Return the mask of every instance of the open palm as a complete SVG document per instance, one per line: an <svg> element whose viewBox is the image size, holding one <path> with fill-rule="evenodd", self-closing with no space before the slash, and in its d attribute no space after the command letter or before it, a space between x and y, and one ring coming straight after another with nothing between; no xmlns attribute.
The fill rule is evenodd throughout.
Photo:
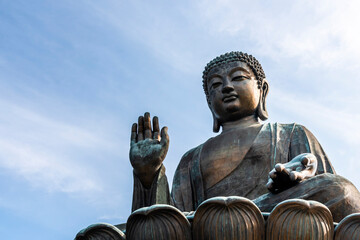
<svg viewBox="0 0 360 240"><path fill-rule="evenodd" d="M138 120L138 124L134 123L132 126L131 138L130 153L130 161L134 169L134 173L139 177L144 186L150 186L157 172L161 166L163 161L165 158L168 150L169 144L169 137L167 133L167 127L163 127L160 133L159 128L159 122L156 116L153 119L153 129L151 126L151 119L149 113L145 113L144 116L140 116Z"/></svg>

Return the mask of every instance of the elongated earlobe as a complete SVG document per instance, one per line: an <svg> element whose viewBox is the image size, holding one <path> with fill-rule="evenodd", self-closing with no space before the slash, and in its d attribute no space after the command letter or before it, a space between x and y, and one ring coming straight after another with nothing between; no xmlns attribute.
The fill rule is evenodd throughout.
<svg viewBox="0 0 360 240"><path fill-rule="evenodd" d="M220 128L220 125L218 121L214 115L213 113L213 132L215 133L219 132Z"/></svg>
<svg viewBox="0 0 360 240"><path fill-rule="evenodd" d="M218 119L216 117L211 106L211 104L209 100L208 102L208 106L212 114L213 120L213 131L214 133L218 133L220 129L221 124L220 123Z"/></svg>
<svg viewBox="0 0 360 240"><path fill-rule="evenodd" d="M259 118L264 121L268 119L268 114L266 108L266 98L269 90L269 86L267 80L265 79L263 79L261 88L260 93L259 105L258 106L257 113Z"/></svg>

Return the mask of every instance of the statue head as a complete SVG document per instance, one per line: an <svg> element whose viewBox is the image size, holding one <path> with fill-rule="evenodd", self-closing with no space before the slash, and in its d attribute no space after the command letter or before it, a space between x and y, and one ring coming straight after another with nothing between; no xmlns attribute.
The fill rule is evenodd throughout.
<svg viewBox="0 0 360 240"><path fill-rule="evenodd" d="M268 117L266 109L265 102L269 87L263 70L259 62L253 56L240 52L231 52L218 56L207 64L203 73L203 86L209 107L213 115L214 122L213 131L218 132L220 127L226 122L235 121L252 115L265 121Z"/></svg>

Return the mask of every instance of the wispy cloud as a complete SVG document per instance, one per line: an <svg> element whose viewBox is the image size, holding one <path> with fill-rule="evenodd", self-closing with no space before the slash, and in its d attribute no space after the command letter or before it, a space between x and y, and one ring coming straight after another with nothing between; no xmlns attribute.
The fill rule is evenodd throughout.
<svg viewBox="0 0 360 240"><path fill-rule="evenodd" d="M190 6L186 8L183 4L171 3L162 3L138 1L133 1L125 5L117 1L111 1L111 3L106 5L102 5L86 2L86 5L91 9L91 13L114 28L117 33L121 33L144 46L144 49L160 61L172 66L176 70L187 73L195 71L204 64L199 61L199 56L194 54L195 45L200 43L202 39L201 35L197 35L197 38L193 38L196 34L194 27L195 22L188 16L189 11L193 11ZM192 1L184 4L192 4Z"/></svg>
<svg viewBox="0 0 360 240"><path fill-rule="evenodd" d="M98 135L82 126L78 126L52 119L40 114L17 105L1 100L0 105L2 111L0 131L1 132L0 143L0 167L11 170L11 171L27 181L33 186L45 189L49 191L56 191L72 193L101 191L103 187L92 167L83 160L84 156L75 152L85 152L94 149L101 151L110 151L114 152L114 145L112 141L106 139L106 137Z"/></svg>
<svg viewBox="0 0 360 240"><path fill-rule="evenodd" d="M90 178L86 172L79 166L75 163L69 164L69 159L63 158L55 152L46 152L46 150L37 148L32 144L24 144L16 141L12 142L7 139L2 138L0 141L0 163L2 168L9 169L19 177L24 179L34 187L45 189L50 192L57 191L70 193L94 191L102 190L100 185L94 179Z"/></svg>
<svg viewBox="0 0 360 240"><path fill-rule="evenodd" d="M266 56L275 61L292 58L296 59L299 63L298 67L309 68L335 68L356 69L360 60L360 47L358 43L360 39L360 30L353 27L355 23L360 21L360 16L357 12L360 6L359 1L348 1L344 3L337 1L299 1L293 2L279 1L275 3L260 1L252 1L251 5L244 1L229 0L223 1L214 1L203 0L194 2L185 2L180 6L165 5L154 2L150 4L139 1L134 1L130 4L125 5L114 1L107 5L100 5L92 3L86 4L97 18L108 23L118 33L124 34L142 45L154 56L172 66L179 71L187 73L198 73L198 69L202 69L205 53L210 50L216 52L220 49L231 50L231 48L242 50L243 45L250 46L256 56Z"/></svg>
<svg viewBox="0 0 360 240"><path fill-rule="evenodd" d="M337 1L297 1L293 2L279 1L277 3L260 1L254 1L250 4L240 1L231 0L223 1L199 1L199 12L203 17L202 22L210 31L230 37L236 36L240 38L247 38L255 43L258 54L267 55L276 59L280 57L296 57L304 67L328 67L334 65L340 67L353 68L357 67L360 60L360 45L358 44L360 37L360 29L354 27L354 24L360 21L360 16L358 12L360 5L359 1L348 1L345 3Z"/></svg>
<svg viewBox="0 0 360 240"><path fill-rule="evenodd" d="M312 125L325 132L330 130L335 137L340 141L345 143L353 147L360 145L360 130L358 127L360 120L360 114L356 111L347 112L338 107L334 108L331 104L327 106L316 102L316 100L309 98L305 98L297 92L285 92L279 88L273 87L271 91L272 104L278 109L281 109L283 115L289 114L297 116L304 121L311 122Z"/></svg>

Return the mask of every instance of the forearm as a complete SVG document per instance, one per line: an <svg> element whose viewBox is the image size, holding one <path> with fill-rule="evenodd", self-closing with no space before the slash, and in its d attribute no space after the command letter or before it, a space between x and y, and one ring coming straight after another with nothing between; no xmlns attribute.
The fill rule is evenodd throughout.
<svg viewBox="0 0 360 240"><path fill-rule="evenodd" d="M156 181L160 171L163 166L162 163L159 167L155 168L150 168L152 169L146 168L138 170L135 169L133 170L134 182L136 177L140 182L142 186L146 189L150 189L155 181Z"/></svg>
<svg viewBox="0 0 360 240"><path fill-rule="evenodd" d="M172 204L169 189L167 178L165 174L165 168L163 164L156 174L153 181L149 187L145 187L140 180L134 172L134 186L133 193L132 212L139 208L149 206L156 204Z"/></svg>

